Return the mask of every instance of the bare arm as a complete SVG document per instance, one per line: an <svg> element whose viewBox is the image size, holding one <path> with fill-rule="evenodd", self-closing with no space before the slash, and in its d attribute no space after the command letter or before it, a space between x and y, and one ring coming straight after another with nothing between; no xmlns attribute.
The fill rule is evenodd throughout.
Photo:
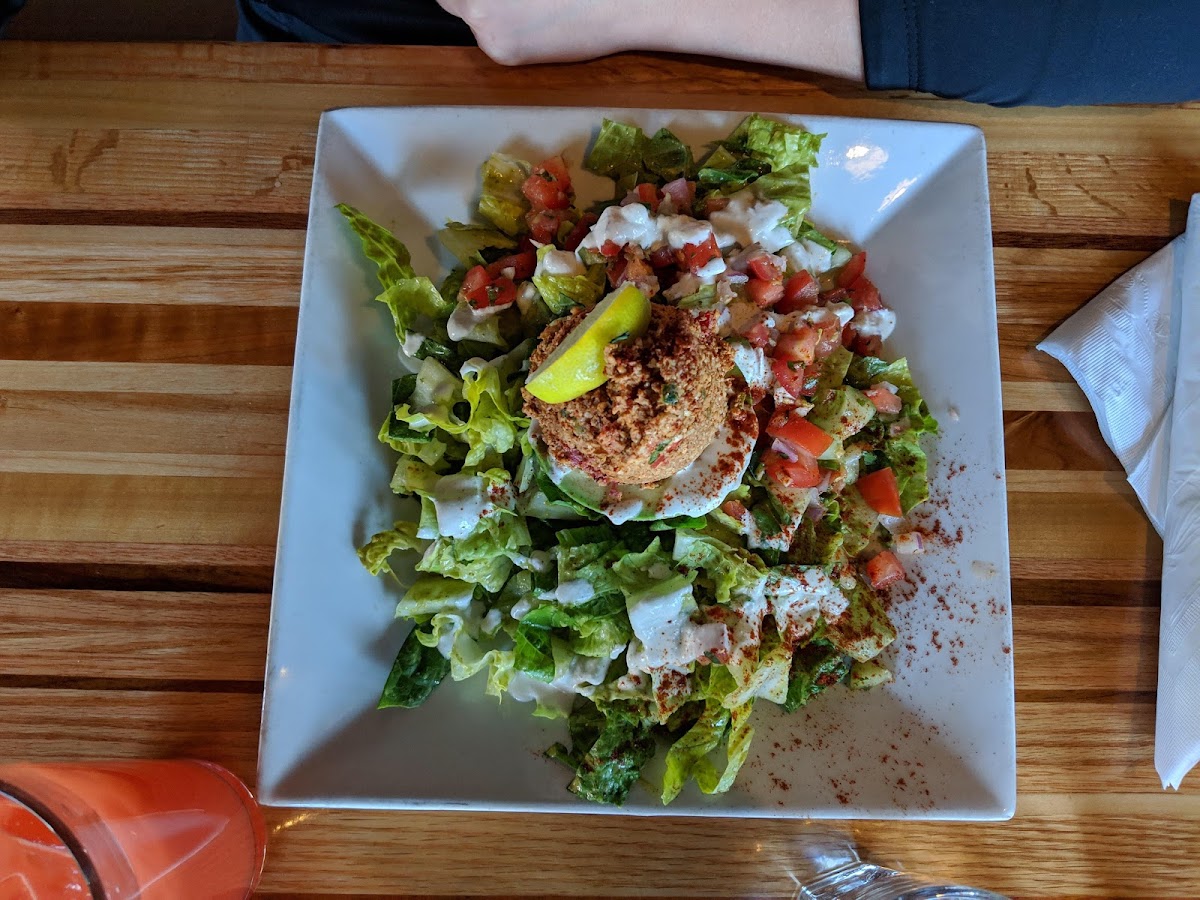
<svg viewBox="0 0 1200 900"><path fill-rule="evenodd" d="M649 50L692 53L785 66L862 82L864 69L859 26L858 0L437 0L447 10L469 23L482 49L501 64L515 64L586 59L627 50Z"/></svg>

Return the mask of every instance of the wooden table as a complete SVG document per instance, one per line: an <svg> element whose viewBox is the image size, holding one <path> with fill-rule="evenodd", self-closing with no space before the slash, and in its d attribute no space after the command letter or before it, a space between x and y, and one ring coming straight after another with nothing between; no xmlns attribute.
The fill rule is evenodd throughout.
<svg viewBox="0 0 1200 900"><path fill-rule="evenodd" d="M214 759L253 780L302 247L318 113L334 106L428 103L648 105L963 121L982 125L988 142L1004 390L1015 607L1019 780L1017 818L1007 824L859 823L853 829L868 851L918 870L1024 897L1200 897L1200 801L1194 780L1181 795L1161 791L1152 760L1161 548L1067 372L1032 345L1106 284L1182 230L1187 200L1200 186L1200 107L1008 111L800 82L785 73L658 57L628 56L585 65L501 70L474 50L203 45L0 44L0 755L25 758L192 755ZM262 890L265 895L484 893L555 895L651 894L740 896L789 894L799 825L787 822L267 810L271 843Z"/></svg>

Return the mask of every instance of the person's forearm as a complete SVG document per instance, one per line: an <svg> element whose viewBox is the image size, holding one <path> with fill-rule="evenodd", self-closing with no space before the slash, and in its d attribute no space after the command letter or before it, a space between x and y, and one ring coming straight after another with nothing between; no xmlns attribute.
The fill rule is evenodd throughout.
<svg viewBox="0 0 1200 900"><path fill-rule="evenodd" d="M859 29L858 0L607 0L437 0L444 8L468 21L484 52L499 62L509 64L586 59L626 50L650 50L700 54L785 66L862 81L863 61Z"/></svg>
<svg viewBox="0 0 1200 900"><path fill-rule="evenodd" d="M864 69L859 23L858 0L743 0L734 4L724 0L648 0L645 5L646 13L653 22L652 28L637 28L638 18L627 19L635 28L627 38L630 49L661 50L692 53L778 65L862 82Z"/></svg>

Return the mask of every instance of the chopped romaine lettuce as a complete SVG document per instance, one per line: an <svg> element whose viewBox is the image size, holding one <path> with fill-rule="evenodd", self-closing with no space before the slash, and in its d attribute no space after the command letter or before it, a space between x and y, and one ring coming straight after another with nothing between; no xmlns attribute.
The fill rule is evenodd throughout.
<svg viewBox="0 0 1200 900"><path fill-rule="evenodd" d="M482 190L478 208L480 215L505 234L515 237L527 230L525 215L529 208L529 203L520 189L532 170L529 163L497 152L487 159L481 168Z"/></svg>
<svg viewBox="0 0 1200 900"><path fill-rule="evenodd" d="M448 221L443 229L438 232L439 241L467 268L479 265L486 265L489 261L484 255L484 251L502 251L514 249L518 244L513 238L497 229L484 226Z"/></svg>
<svg viewBox="0 0 1200 900"><path fill-rule="evenodd" d="M414 708L423 704L450 671L450 662L434 647L428 647L417 638L421 626L417 626L406 638L395 659L378 702L378 709L395 707Z"/></svg>
<svg viewBox="0 0 1200 900"><path fill-rule="evenodd" d="M603 266L591 266L583 275L555 275L547 273L539 266L534 275L533 280L542 300L555 316L564 314L577 307L593 307L603 294L606 282ZM547 245L538 250L539 263L554 247Z"/></svg>

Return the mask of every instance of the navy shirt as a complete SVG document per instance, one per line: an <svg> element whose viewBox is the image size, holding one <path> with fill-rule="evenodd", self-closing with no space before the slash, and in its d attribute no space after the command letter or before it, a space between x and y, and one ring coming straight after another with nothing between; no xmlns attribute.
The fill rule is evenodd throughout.
<svg viewBox="0 0 1200 900"><path fill-rule="evenodd" d="M1001 106L1115 103L1173 103L1200 99L1200 0L859 0L866 83L874 89L912 89Z"/></svg>
<svg viewBox="0 0 1200 900"><path fill-rule="evenodd" d="M1002 106L1143 102L1181 102L1200 98L1200 0L859 0L866 84L874 89L911 89ZM238 0L243 12L243 38L346 42L471 44L470 30L431 0Z"/></svg>

